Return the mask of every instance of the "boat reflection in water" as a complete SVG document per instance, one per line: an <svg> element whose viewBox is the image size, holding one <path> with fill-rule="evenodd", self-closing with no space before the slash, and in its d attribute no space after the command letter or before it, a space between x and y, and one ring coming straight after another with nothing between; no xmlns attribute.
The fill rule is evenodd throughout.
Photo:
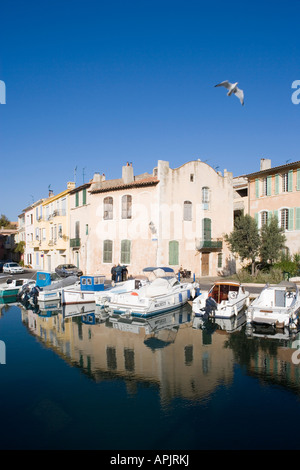
<svg viewBox="0 0 300 470"><path fill-rule="evenodd" d="M136 394L140 384L157 387L162 405L168 407L172 399L179 396L185 400L195 401L207 399L218 387L233 384L237 363L249 375L288 387L295 387L300 393L300 378L297 365L293 364L292 355L297 348L295 341L296 336L291 337L259 335L246 329L246 316L244 311L231 319L209 319L197 318L192 315L192 309L189 304L171 312L144 319L138 318L126 318L107 314L100 306L88 304L62 306L53 305L48 309L21 309L23 322L31 333L37 336L45 346L52 349L69 364L78 368L91 379L96 382L122 380L126 385L127 393Z"/></svg>

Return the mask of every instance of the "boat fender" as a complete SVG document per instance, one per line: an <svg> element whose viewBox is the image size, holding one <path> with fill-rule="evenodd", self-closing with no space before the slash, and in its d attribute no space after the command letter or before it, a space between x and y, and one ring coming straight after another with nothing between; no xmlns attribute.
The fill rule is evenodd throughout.
<svg viewBox="0 0 300 470"><path fill-rule="evenodd" d="M189 289L187 291L187 298L189 301L191 297L191 293Z"/></svg>
<svg viewBox="0 0 300 470"><path fill-rule="evenodd" d="M134 292L132 292L131 295L139 296L138 295L138 293Z"/></svg>

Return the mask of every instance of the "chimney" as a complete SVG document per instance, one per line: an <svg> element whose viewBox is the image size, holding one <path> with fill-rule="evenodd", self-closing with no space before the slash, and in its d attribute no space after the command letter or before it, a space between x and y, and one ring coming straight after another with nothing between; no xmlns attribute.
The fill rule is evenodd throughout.
<svg viewBox="0 0 300 470"><path fill-rule="evenodd" d="M101 176L99 172L95 172L92 181L92 185L91 189L93 190L102 188L101 187L101 184L104 180L105 182L105 176L104 172Z"/></svg>
<svg viewBox="0 0 300 470"><path fill-rule="evenodd" d="M54 194L53 190L49 189L49 197L52 197Z"/></svg>
<svg viewBox="0 0 300 470"><path fill-rule="evenodd" d="M133 170L132 163L127 162L126 166L123 166L122 169L122 178L125 185L134 181L134 175Z"/></svg>
<svg viewBox="0 0 300 470"><path fill-rule="evenodd" d="M68 182L67 185L67 189L75 189L76 185L76 183L74 182Z"/></svg>
<svg viewBox="0 0 300 470"><path fill-rule="evenodd" d="M260 171L267 170L271 168L271 159L269 159L261 158L260 163Z"/></svg>

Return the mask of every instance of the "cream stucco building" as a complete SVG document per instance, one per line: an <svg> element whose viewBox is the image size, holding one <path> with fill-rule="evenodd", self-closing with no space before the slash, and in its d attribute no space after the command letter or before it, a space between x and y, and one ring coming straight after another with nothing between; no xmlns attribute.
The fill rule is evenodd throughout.
<svg viewBox="0 0 300 470"><path fill-rule="evenodd" d="M160 160L152 173L135 176L132 165L126 164L122 169L122 178L114 180L106 180L104 175L96 174L90 188L90 238L88 260L90 272L101 272L109 276L113 264L127 265L129 274L135 275L141 273L145 266L172 266L176 272L181 267L198 276L216 275L229 269L232 257L223 241L224 234L233 231L233 201L232 174L224 170L224 175L216 171L207 164L199 160L189 162L176 169L170 168L169 162Z"/></svg>

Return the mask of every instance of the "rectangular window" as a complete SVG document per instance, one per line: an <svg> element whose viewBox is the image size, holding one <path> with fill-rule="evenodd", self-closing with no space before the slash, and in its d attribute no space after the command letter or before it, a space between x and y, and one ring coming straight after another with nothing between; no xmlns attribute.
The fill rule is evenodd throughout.
<svg viewBox="0 0 300 470"><path fill-rule="evenodd" d="M89 232L88 225L89 224L86 224L86 234L87 236Z"/></svg>
<svg viewBox="0 0 300 470"><path fill-rule="evenodd" d="M122 240L121 243L121 256L120 263L123 264L130 264L131 252L131 241L129 240Z"/></svg>
<svg viewBox="0 0 300 470"><path fill-rule="evenodd" d="M300 169L297 169L297 190L300 190Z"/></svg>
<svg viewBox="0 0 300 470"><path fill-rule="evenodd" d="M298 207L297 206L295 213L296 217L295 224L295 228L296 230L300 230L300 208Z"/></svg>
<svg viewBox="0 0 300 470"><path fill-rule="evenodd" d="M124 195L122 198L122 219L131 219L132 215L132 197L129 195Z"/></svg>
<svg viewBox="0 0 300 470"><path fill-rule="evenodd" d="M185 201L184 204L184 220L187 221L191 221L192 219L192 203L189 201Z"/></svg>
<svg viewBox="0 0 300 470"><path fill-rule="evenodd" d="M112 250L113 244L112 240L104 240L103 243L103 263L112 263Z"/></svg>
<svg viewBox="0 0 300 470"><path fill-rule="evenodd" d="M103 202L104 205L103 210L103 219L106 220L112 220L113 218L113 198L111 197L106 197Z"/></svg>
<svg viewBox="0 0 300 470"><path fill-rule="evenodd" d="M255 193L257 199L259 196L259 179L256 179L255 182Z"/></svg>
<svg viewBox="0 0 300 470"><path fill-rule="evenodd" d="M288 228L288 217L289 213L288 209L282 209L281 212L281 227L285 230L289 229Z"/></svg>
<svg viewBox="0 0 300 470"><path fill-rule="evenodd" d="M174 240L169 242L169 265L178 265L179 263L179 242Z"/></svg>
<svg viewBox="0 0 300 470"><path fill-rule="evenodd" d="M217 266L218 268L222 268L222 253L218 253L218 261Z"/></svg>

